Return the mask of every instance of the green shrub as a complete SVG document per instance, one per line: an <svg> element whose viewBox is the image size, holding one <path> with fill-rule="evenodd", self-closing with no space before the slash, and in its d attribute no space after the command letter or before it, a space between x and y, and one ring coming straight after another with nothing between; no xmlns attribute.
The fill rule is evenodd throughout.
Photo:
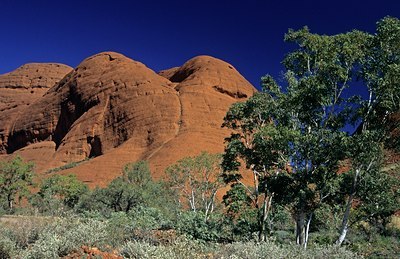
<svg viewBox="0 0 400 259"><path fill-rule="evenodd" d="M284 246L278 245L272 240L263 243L247 242L238 242L230 244L217 244L200 242L182 237L169 246L157 246L142 242L129 242L124 245L121 250L121 255L127 258L178 258L182 259L201 258L228 258L235 259L244 258L249 259L272 258L296 258L315 259L336 258L347 259L359 257L355 254L343 248L331 246L329 247L316 247L305 250L297 245L289 246Z"/></svg>
<svg viewBox="0 0 400 259"><path fill-rule="evenodd" d="M135 241L126 243L121 250L121 255L127 258L144 258L142 259L151 258L178 258L183 259L210 258L209 256L213 251L213 247L208 247L204 244L200 242L196 241L183 237L181 237L172 244L167 246L159 246L153 245L143 242L139 242Z"/></svg>
<svg viewBox="0 0 400 259"><path fill-rule="evenodd" d="M162 248L143 242L134 241L130 241L125 244L122 248L120 254L125 258L144 258L142 259L151 258L160 258L165 255L165 258L173 258L173 256L174 255L165 253L165 251L162 251Z"/></svg>
<svg viewBox="0 0 400 259"><path fill-rule="evenodd" d="M397 258L400 253L400 241L398 237L392 236L383 236L378 234L372 235L370 237L359 234L352 234L348 237L352 242L348 244L348 248L368 258Z"/></svg>
<svg viewBox="0 0 400 259"><path fill-rule="evenodd" d="M71 162L59 167L50 169L51 170L46 171L47 174L53 173L68 169L73 168L84 162L89 160L91 158L86 158L84 159L79 161L73 162Z"/></svg>
<svg viewBox="0 0 400 259"><path fill-rule="evenodd" d="M133 224L132 220L126 213L122 212L111 213L113 214L107 219L107 245L114 247L121 246L128 240L132 240L134 233L133 228Z"/></svg>
<svg viewBox="0 0 400 259"><path fill-rule="evenodd" d="M134 228L139 229L147 230L156 229L165 229L170 227L172 223L170 221L162 212L162 211L156 208L140 206L129 212L129 216L132 220Z"/></svg>
<svg viewBox="0 0 400 259"><path fill-rule="evenodd" d="M15 253L16 253L16 245L15 243L10 237L6 236L0 235L0 258L13 258Z"/></svg>
<svg viewBox="0 0 400 259"><path fill-rule="evenodd" d="M185 234L195 239L206 241L218 241L221 237L221 229L222 225L220 219L217 215L212 215L206 222L205 215L201 212L196 212L188 211L180 214L176 223L176 228L181 232L179 233Z"/></svg>
<svg viewBox="0 0 400 259"><path fill-rule="evenodd" d="M240 242L226 245L219 249L215 255L218 258L246 258L250 259L267 258L307 258L314 259L319 258L323 259L328 258L339 258L344 259L349 258L356 258L355 254L342 248L333 246L329 247L316 247L305 250L299 246L295 245L284 245L286 246L279 245L272 241L262 242L264 243L245 242L247 243Z"/></svg>
<svg viewBox="0 0 400 259"><path fill-rule="evenodd" d="M8 238L14 242L18 248L25 248L36 241L39 237L39 234L45 229L48 222L47 218L41 218L18 216L11 216L3 218L4 223L0 224L0 236Z"/></svg>
<svg viewBox="0 0 400 259"><path fill-rule="evenodd" d="M102 246L107 237L106 224L102 221L91 219L60 218L49 224L41 231L37 240L33 245L23 251L21 257L26 258L56 258L60 256L64 256L76 250L84 245L91 246Z"/></svg>

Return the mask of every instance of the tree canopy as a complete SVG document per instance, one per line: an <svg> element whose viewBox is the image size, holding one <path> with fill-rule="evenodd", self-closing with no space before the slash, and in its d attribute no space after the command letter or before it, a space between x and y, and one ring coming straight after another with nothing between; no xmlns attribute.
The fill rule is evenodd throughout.
<svg viewBox="0 0 400 259"><path fill-rule="evenodd" d="M12 211L14 207L15 200L20 200L22 197L26 197L30 192L29 187L33 185L33 164L24 162L21 157L17 156L12 159L12 160L0 163L0 197L5 199L8 210Z"/></svg>
<svg viewBox="0 0 400 259"><path fill-rule="evenodd" d="M256 94L246 102L234 104L228 112L223 125L236 131L227 140L223 163L225 180L232 183L244 185L238 172L242 161L253 172L254 184L251 188L245 186L249 196L256 200L261 193L265 202L260 207L260 230L263 230L263 223L266 219L272 197L277 202L289 207L297 225L296 235L297 243L306 246L310 224L314 213L323 203L329 203L337 199L341 189L340 184L352 186L347 194L349 198L347 209L351 204L358 189L359 177L379 177L382 163L382 144L387 143L390 138L386 122L399 110L400 91L399 86L399 43L400 23L398 19L387 17L378 23L377 33L373 35L356 30L346 33L331 36L314 34L306 27L297 31L289 30L285 37L286 42L294 43L297 47L286 56L284 60L286 85L280 85L269 75L262 78L262 92ZM355 175L350 182L342 182L338 172L346 158L351 164L350 169L344 173ZM345 212L341 236L348 224ZM357 129L356 133L349 132L350 125ZM370 181L370 189L376 182Z"/></svg>

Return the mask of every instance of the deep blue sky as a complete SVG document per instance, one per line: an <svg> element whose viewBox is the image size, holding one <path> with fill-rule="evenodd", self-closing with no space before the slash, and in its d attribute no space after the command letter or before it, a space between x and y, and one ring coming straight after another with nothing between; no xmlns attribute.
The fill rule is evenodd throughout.
<svg viewBox="0 0 400 259"><path fill-rule="evenodd" d="M356 28L374 33L376 21L387 15L400 17L400 0L360 1L347 0L317 1L298 0L294 1L254 1L250 0L234 1L201 0L197 1L125 1L113 0L109 1L93 0L68 1L48 0L0 0L0 74L8 72L27 62L55 62L64 63L74 67L87 57L102 51L112 50L144 63L155 71L181 65L187 60L195 56L203 54L211 55L231 63L251 82L258 87L261 75L269 73L277 77L282 69L280 62L291 46L283 42L283 37L288 28L298 29L307 24L313 33L335 34L348 31Z"/></svg>

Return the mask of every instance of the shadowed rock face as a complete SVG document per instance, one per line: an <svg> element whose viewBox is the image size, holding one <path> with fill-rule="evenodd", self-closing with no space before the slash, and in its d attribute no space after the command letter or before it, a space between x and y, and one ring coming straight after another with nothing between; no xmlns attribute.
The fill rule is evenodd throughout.
<svg viewBox="0 0 400 259"><path fill-rule="evenodd" d="M70 69L64 72L65 77L48 90L44 95L29 105L29 109L21 110L17 116L7 118L0 111L0 123L8 119L12 126L2 130L0 137L4 140L0 144L3 153L17 152L28 159L38 162L38 170L41 171L70 162L93 158L77 167L65 171L65 173L76 173L80 179L96 185L105 184L119 174L124 164L141 159L148 160L156 176L160 176L166 166L186 156L198 155L201 151L222 152L224 139L230 133L225 129L221 129L222 120L231 104L238 101L243 101L257 90L247 81L228 63L208 56L200 56L190 60L180 67L162 71L158 74L141 64L115 52L106 52L89 57L69 73Z"/></svg>
<svg viewBox="0 0 400 259"><path fill-rule="evenodd" d="M22 66L12 72L0 75L0 153L6 152L8 148L8 136L12 129L13 123L18 116L26 110L29 114L29 106L38 99L43 96L44 93L57 83L68 73L73 69L70 67L62 64L48 63L31 63Z"/></svg>

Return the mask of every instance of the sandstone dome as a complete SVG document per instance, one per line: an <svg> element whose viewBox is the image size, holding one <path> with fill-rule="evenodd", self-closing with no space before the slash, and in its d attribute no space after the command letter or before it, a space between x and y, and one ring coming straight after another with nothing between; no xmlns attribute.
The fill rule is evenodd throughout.
<svg viewBox="0 0 400 259"><path fill-rule="evenodd" d="M1 151L8 154L17 153L37 163L37 171L44 172L52 168L73 162L84 161L76 167L64 171L61 173L76 173L80 179L94 185L103 185L119 175L124 164L142 159L148 160L156 177L161 177L165 168L183 157L196 155L203 151L215 153L223 151L225 137L229 136L229 131L221 128L222 121L231 104L238 101L243 101L257 91L233 66L221 60L208 56L195 57L181 66L156 73L141 63L114 52L103 52L86 59L74 69L66 68L62 79L54 80L55 75L42 76L41 80L55 84L43 95L29 105L29 109L21 110L18 115L10 117L0 112L1 122L9 120L12 126L1 131Z"/></svg>

